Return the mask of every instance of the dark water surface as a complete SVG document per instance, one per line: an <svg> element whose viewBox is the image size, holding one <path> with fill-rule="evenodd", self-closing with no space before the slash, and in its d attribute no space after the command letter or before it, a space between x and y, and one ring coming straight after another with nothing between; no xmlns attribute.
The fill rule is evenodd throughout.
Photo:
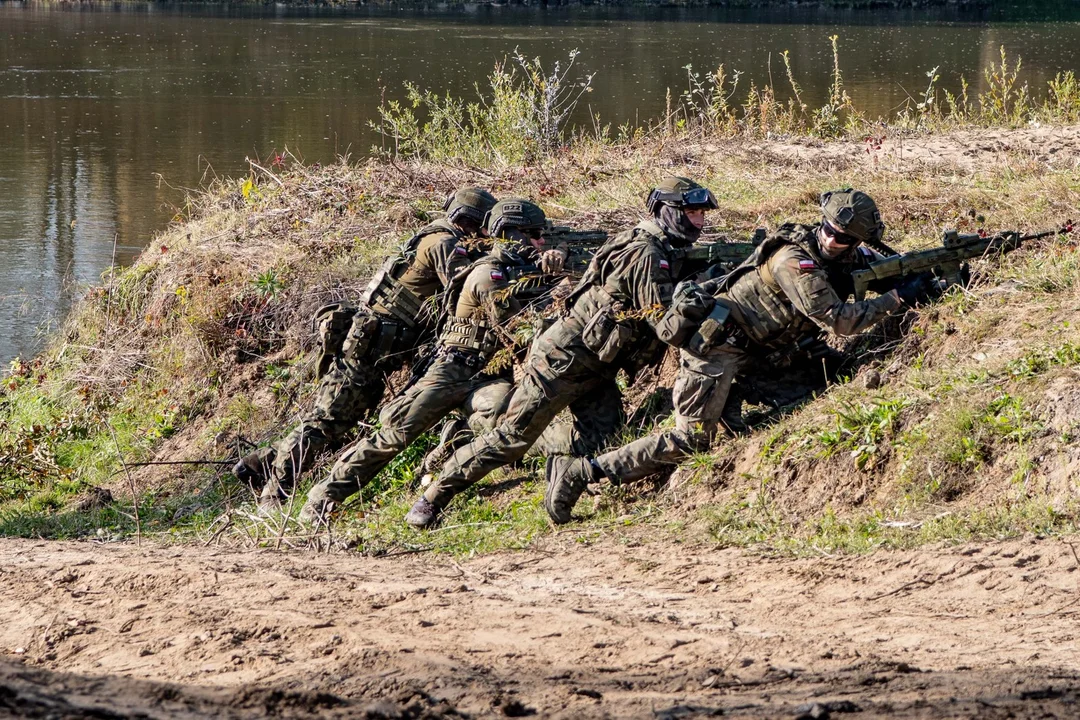
<svg viewBox="0 0 1080 720"><path fill-rule="evenodd" d="M926 85L926 71L940 65L944 87L956 87L962 73L979 89L979 70L997 58L999 45L1024 58L1024 77L1040 90L1057 71L1080 68L1080 10L998 11L980 17L938 13L815 10L739 11L708 9L466 7L459 10L327 9L274 6L181 6L141 4L62 8L0 2L0 361L36 349L42 325L61 316L84 283L95 280L113 259L127 264L167 222L184 195L175 188L196 187L214 174L238 176L246 172L245 156L265 157L286 147L309 161L329 161L347 150L361 155L380 140L368 127L383 92L401 98L403 81L471 97L472 85L515 48L550 63L579 48L582 71L597 72L587 106L606 122L645 121L662 113L668 87L676 97L686 86L685 64L705 72L721 64L744 71L742 86L767 80L769 56L778 88L785 89L778 54L788 49L806 101L817 103L825 96L832 60L828 37L839 34L845 82L858 107L886 115Z"/></svg>

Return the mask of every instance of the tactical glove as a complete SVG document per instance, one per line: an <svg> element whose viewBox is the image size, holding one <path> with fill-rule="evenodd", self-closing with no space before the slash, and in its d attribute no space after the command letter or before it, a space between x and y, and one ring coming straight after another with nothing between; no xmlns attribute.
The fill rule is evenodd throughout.
<svg viewBox="0 0 1080 720"><path fill-rule="evenodd" d="M936 287L933 277L926 273L920 273L906 278L896 285L895 289L899 297L904 304L910 307L928 304L936 295Z"/></svg>

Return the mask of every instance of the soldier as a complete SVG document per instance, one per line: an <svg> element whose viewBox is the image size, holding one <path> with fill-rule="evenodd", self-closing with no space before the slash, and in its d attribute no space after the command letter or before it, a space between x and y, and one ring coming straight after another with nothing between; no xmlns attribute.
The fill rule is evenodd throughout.
<svg viewBox="0 0 1080 720"><path fill-rule="evenodd" d="M854 290L850 271L863 267L876 256L861 243L879 245L885 228L874 200L864 193L847 189L823 194L821 198L822 222L815 226L787 224L766 240L747 261L721 280L698 286L686 282L677 288L672 306L661 322L661 332L676 339L687 338L680 352L680 369L673 389L676 429L661 431L596 457L551 457L546 468L545 508L555 523L569 523L573 506L589 484L605 479L617 483L641 478L678 464L690 454L709 449L734 378L745 368L773 352L794 347L824 330L846 337L869 328L900 307L925 301L931 291L923 276L915 277L875 298L857 302L846 302Z"/></svg>
<svg viewBox="0 0 1080 720"><path fill-rule="evenodd" d="M324 340L324 352L319 362L320 380L312 412L273 448L263 448L241 459L233 469L236 476L256 487L265 481L259 505L264 512L277 510L312 457L321 449L341 445L347 433L377 405L385 390L387 377L413 358L415 349L429 338L432 324L428 300L446 287L453 274L473 261L462 241L480 233L485 217L497 201L489 192L477 187L463 187L447 198L444 205L447 215L418 231L397 254L390 257L369 283L361 307L328 306L317 314Z"/></svg>
<svg viewBox="0 0 1080 720"><path fill-rule="evenodd" d="M544 251L545 214L541 208L528 200L512 198L497 202L488 215L485 229L496 245L491 252L455 277L448 292L449 314L438 342L437 358L424 375L383 408L380 414L381 429L355 446L337 460L328 478L312 488L300 516L302 521L312 523L324 520L335 507L369 482L400 452L454 409L461 407L472 410L481 405L488 415L499 412L512 387L512 365L489 373L489 364L497 351L513 342L503 324L521 315L524 307L516 291L522 288L537 296L539 264L548 276L558 272L566 255Z"/></svg>
<svg viewBox="0 0 1080 720"><path fill-rule="evenodd" d="M568 407L577 422L593 421L593 452L601 446L594 440L615 431L600 424L597 410L621 399L615 380L618 370L651 357L657 344L654 328L671 300L672 286L681 262L674 248L687 246L700 236L706 210L719 207L710 191L685 178L672 177L651 192L646 205L652 217L615 237L598 250L584 275L567 300L567 313L537 339L527 360L525 372L509 401L508 409L497 427L457 451L410 511L405 520L415 527L429 527L455 495L497 468L520 459L561 410Z"/></svg>

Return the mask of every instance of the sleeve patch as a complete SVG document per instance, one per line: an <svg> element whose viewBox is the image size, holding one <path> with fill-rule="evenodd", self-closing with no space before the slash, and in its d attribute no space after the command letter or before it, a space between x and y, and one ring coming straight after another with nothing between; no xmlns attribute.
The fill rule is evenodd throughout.
<svg viewBox="0 0 1080 720"><path fill-rule="evenodd" d="M468 254L467 250L463 247L459 245L454 247L454 254L464 255L463 256Z"/></svg>
<svg viewBox="0 0 1080 720"><path fill-rule="evenodd" d="M799 260L799 270L803 272L810 272L816 270L817 266L815 262L811 260Z"/></svg>
<svg viewBox="0 0 1080 720"><path fill-rule="evenodd" d="M504 273L500 270L492 270L490 273L490 279L500 281L504 279Z"/></svg>
<svg viewBox="0 0 1080 720"><path fill-rule="evenodd" d="M670 264L667 260L663 259L659 259L659 267L666 270L670 269Z"/></svg>
<svg viewBox="0 0 1080 720"><path fill-rule="evenodd" d="M870 249L864 246L859 246L859 250L861 254L867 257L873 256Z"/></svg>

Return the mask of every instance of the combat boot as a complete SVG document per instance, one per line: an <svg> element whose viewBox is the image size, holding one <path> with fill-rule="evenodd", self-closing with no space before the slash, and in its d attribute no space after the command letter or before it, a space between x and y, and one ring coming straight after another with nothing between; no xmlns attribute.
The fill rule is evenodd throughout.
<svg viewBox="0 0 1080 720"><path fill-rule="evenodd" d="M307 501L301 509L297 517L298 521L303 524L315 528L329 526L331 516L336 510L338 504L334 501L327 498L313 498L309 497Z"/></svg>
<svg viewBox="0 0 1080 720"><path fill-rule="evenodd" d="M277 492L265 493L259 498L256 513L261 517L270 517L279 514L283 508L284 498Z"/></svg>
<svg viewBox="0 0 1080 720"><path fill-rule="evenodd" d="M441 511L441 508L427 500L425 496L421 496L414 504L405 518L406 523L415 528L421 529L428 528L436 522Z"/></svg>
<svg viewBox="0 0 1080 720"><path fill-rule="evenodd" d="M566 524L572 520L571 512L577 501L590 483L599 481L602 477L600 470L587 458L575 458L563 456L552 456L547 459L545 471L546 485L544 500L544 507L552 521L557 524Z"/></svg>
<svg viewBox="0 0 1080 720"><path fill-rule="evenodd" d="M240 459L233 467L233 473L239 480L246 483L256 492L262 489L270 475L273 464L276 458L276 453L273 446L259 448Z"/></svg>

